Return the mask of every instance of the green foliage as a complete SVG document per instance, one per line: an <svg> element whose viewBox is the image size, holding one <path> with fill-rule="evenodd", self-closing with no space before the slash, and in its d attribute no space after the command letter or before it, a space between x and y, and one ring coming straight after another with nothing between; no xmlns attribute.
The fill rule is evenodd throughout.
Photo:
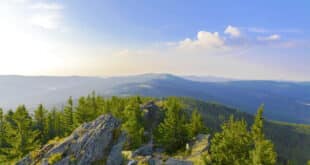
<svg viewBox="0 0 310 165"><path fill-rule="evenodd" d="M45 144L47 140L46 138L47 130L47 109L46 111L41 103L36 110L34 112L34 127L37 131L38 133L38 137L37 137L40 143L41 144Z"/></svg>
<svg viewBox="0 0 310 165"><path fill-rule="evenodd" d="M125 120L122 126L122 129L126 132L127 132L129 139L129 143L128 141L129 148L136 148L140 146L142 144L143 140L144 129L142 117L142 112L140 109L139 103L138 100L134 99L126 106L124 113L124 120Z"/></svg>
<svg viewBox="0 0 310 165"><path fill-rule="evenodd" d="M91 121L95 119L101 112L102 108L97 104L101 103L97 101L99 97L93 92L92 94L87 96L88 97L80 97L78 101L78 106L77 104L76 110L74 114L77 124L82 124L82 123Z"/></svg>
<svg viewBox="0 0 310 165"><path fill-rule="evenodd" d="M52 139L56 137L63 137L65 135L65 131L63 118L63 113L55 108L54 108L48 113L47 120L47 139Z"/></svg>
<svg viewBox="0 0 310 165"><path fill-rule="evenodd" d="M245 121L243 120L239 121L235 121L232 115L229 120L222 125L222 131L218 133L215 134L211 142L211 155L213 164L218 165L228 164L235 165L239 165L248 164L250 163L249 158L249 151L253 145L253 144L250 133L247 130L247 125Z"/></svg>
<svg viewBox="0 0 310 165"><path fill-rule="evenodd" d="M62 154L60 153L56 153L52 155L48 158L48 164L53 165L62 159Z"/></svg>
<svg viewBox="0 0 310 165"><path fill-rule="evenodd" d="M222 125L222 132L215 134L211 142L211 152L212 162L215 164L234 164L238 165L242 164L263 165L272 165L276 164L276 153L274 150L273 143L265 138L263 130L263 105L258 110L253 124L250 133L247 129L247 125L244 120L236 121L233 118L233 116L230 117L229 121Z"/></svg>
<svg viewBox="0 0 310 165"><path fill-rule="evenodd" d="M12 122L10 126L11 127L11 131L14 131L10 140L11 145L13 146L10 151L11 156L15 158L20 158L24 156L31 151L37 147L37 143L36 138L38 135L38 131L33 131L32 128L32 119L29 115L24 105L22 105L18 107L16 111L13 115Z"/></svg>
<svg viewBox="0 0 310 165"><path fill-rule="evenodd" d="M70 134L74 128L74 110L72 97L70 97L67 102L67 104L64 109L64 129L66 130L64 130L66 135Z"/></svg>
<svg viewBox="0 0 310 165"><path fill-rule="evenodd" d="M195 109L192 113L191 117L190 122L188 125L189 136L191 137L195 137L198 133L201 133L205 131L205 128L201 114L196 110Z"/></svg>
<svg viewBox="0 0 310 165"><path fill-rule="evenodd" d="M256 115L255 118L254 124L252 126L251 132L254 143L254 148L251 152L251 156L250 154L251 160L253 165L274 165L276 162L276 153L274 150L274 148L272 142L268 140L266 140L263 131L263 111L264 109L262 105L258 110Z"/></svg>
<svg viewBox="0 0 310 165"><path fill-rule="evenodd" d="M6 161L5 159L7 155L8 157L8 152L7 150L11 147L8 141L9 139L8 132L8 128L7 121L6 123L4 116L3 111L0 107L0 164L5 162L2 161Z"/></svg>
<svg viewBox="0 0 310 165"><path fill-rule="evenodd" d="M86 97L81 97L75 106L70 97L64 109L58 109L54 108L48 111L40 104L32 116L28 112L24 106L18 107L15 112L9 109L5 114L0 110L0 149L0 163L13 161L18 159L33 149L38 149L37 144L41 144L57 137L62 138L66 136L81 123L92 120L101 114L105 114L109 113L118 118L122 123L121 129L127 131L130 140L127 142L128 148L135 148L153 138L156 146L163 146L170 154L180 149L184 148L186 143L193 137L199 133L205 133L205 124L210 128L208 130L213 136L211 147L211 153L206 157L206 161L217 164L221 161L226 163L230 160L234 160L235 164L242 163L254 164L254 162L264 162L263 164L273 163L276 157L274 147L278 153L277 163L284 164L305 164L309 158L308 154L310 142L310 126L293 124L263 121L259 110L255 120L252 116L218 104L199 101L186 98L179 98L173 97L156 101L160 112L157 117L153 128L158 127L153 131L147 126L151 120L143 121L145 113L139 106L155 98L135 97L121 97L103 98L92 93ZM145 129L152 134L149 136L144 136ZM252 125L251 131L248 130L246 122ZM227 120L233 113L234 119ZM114 139L120 133L116 130ZM221 128L220 124L226 121ZM275 146L270 141L265 139L271 139ZM39 139L39 143L35 142Z"/></svg>
<svg viewBox="0 0 310 165"><path fill-rule="evenodd" d="M171 153L183 147L185 147L186 142L189 140L188 132L186 126L186 118L182 103L178 100L176 98L170 97L172 98L168 98L164 106L165 110L165 117L162 123L160 123L157 129L156 138L155 140L166 149L167 152Z"/></svg>

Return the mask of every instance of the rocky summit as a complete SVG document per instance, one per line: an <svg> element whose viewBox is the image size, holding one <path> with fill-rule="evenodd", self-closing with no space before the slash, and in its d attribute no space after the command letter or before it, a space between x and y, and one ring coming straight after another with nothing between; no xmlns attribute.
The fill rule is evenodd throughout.
<svg viewBox="0 0 310 165"><path fill-rule="evenodd" d="M165 153L163 148L154 147L153 141L151 136L149 141L134 150L126 150L126 144L129 139L124 131L121 130L121 122L112 116L110 115L101 115L98 118L91 122L85 123L73 131L71 135L63 139L58 138L51 140L39 150L33 151L17 163L17 165L133 165L142 164L159 165L163 164L176 165L191 165L199 160L204 153L208 152L209 140L209 135L200 134L186 145L187 150L185 153L171 157ZM159 109L153 102L149 102L144 106L139 108L144 111L144 120L148 120L150 124L144 132L151 132L155 124L153 124L160 115Z"/></svg>
<svg viewBox="0 0 310 165"><path fill-rule="evenodd" d="M121 152L122 146L126 140L125 134L120 132L120 122L110 115L102 115L95 120L91 122L83 124L74 131L69 137L47 144L38 151L34 151L17 163L17 165L33 165L38 164L47 165L51 164L58 165L66 165L75 164L79 165L96 164L103 164L114 165L121 164L122 160Z"/></svg>

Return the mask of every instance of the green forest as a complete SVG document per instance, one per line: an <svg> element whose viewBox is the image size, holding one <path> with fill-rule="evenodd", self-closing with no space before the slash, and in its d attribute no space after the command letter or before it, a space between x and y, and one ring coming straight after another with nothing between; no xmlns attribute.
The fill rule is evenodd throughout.
<svg viewBox="0 0 310 165"><path fill-rule="evenodd" d="M206 164L213 164L217 165L230 164L241 165L245 164L256 165L291 164L305 164L309 158L310 148L310 127L305 125L297 125L268 121L264 120L263 114L264 106L259 107L255 116L250 115L222 105L186 98L177 97L157 98L133 96L129 97L112 97L106 98L93 93L85 97L81 97L76 100L70 97L63 108L57 108L47 109L44 105L40 104L34 111L30 111L23 105L18 106L15 110L9 110L4 113L4 109L0 109L0 164L13 164L28 154L35 154L35 151L47 143L70 135L73 130L83 123L91 121L103 114L110 114L120 120L122 124L121 129L127 133L128 137L125 147L128 151L136 148L149 141L152 137L156 146L164 148L166 153L171 155L185 151L186 143L199 134L202 133L211 135L211 144L210 151L206 154L201 156L202 161ZM152 101L159 107L157 120L155 125L149 120L145 120L143 116L144 112L140 106ZM145 135L145 131L151 132L149 135Z"/></svg>

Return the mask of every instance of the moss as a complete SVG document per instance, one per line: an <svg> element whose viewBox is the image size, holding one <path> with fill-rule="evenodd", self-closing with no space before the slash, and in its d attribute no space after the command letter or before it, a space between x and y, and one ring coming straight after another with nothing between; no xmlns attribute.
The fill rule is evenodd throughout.
<svg viewBox="0 0 310 165"><path fill-rule="evenodd" d="M70 164L77 164L77 160L74 155L71 155L70 158Z"/></svg>
<svg viewBox="0 0 310 165"><path fill-rule="evenodd" d="M31 160L34 160L39 156L40 150L36 149L38 150L31 151L29 154Z"/></svg>
<svg viewBox="0 0 310 165"><path fill-rule="evenodd" d="M149 165L149 163L144 161L140 161L136 164L139 165Z"/></svg>
<svg viewBox="0 0 310 165"><path fill-rule="evenodd" d="M128 159L132 159L132 153L134 152L130 151L122 151L122 154L124 158Z"/></svg>
<svg viewBox="0 0 310 165"><path fill-rule="evenodd" d="M187 161L189 161L193 162L194 165L207 165L211 164L211 160L210 155L206 152L204 152L198 155L195 155L188 158Z"/></svg>
<svg viewBox="0 0 310 165"><path fill-rule="evenodd" d="M92 165L106 165L107 159L106 157L100 160L97 160L92 163Z"/></svg>
<svg viewBox="0 0 310 165"><path fill-rule="evenodd" d="M48 164L54 165L56 163L62 159L62 153L56 153L52 155L48 158Z"/></svg>
<svg viewBox="0 0 310 165"><path fill-rule="evenodd" d="M56 137L53 139L48 141L47 144L56 144L61 142L65 139L64 138Z"/></svg>

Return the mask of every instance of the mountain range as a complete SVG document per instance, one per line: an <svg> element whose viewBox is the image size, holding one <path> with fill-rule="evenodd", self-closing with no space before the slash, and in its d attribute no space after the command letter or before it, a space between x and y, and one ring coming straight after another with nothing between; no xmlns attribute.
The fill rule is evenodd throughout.
<svg viewBox="0 0 310 165"><path fill-rule="evenodd" d="M32 109L41 103L49 107L60 106L64 104L63 100L67 99L70 95L74 98L88 94L94 91L98 94L105 96L111 96L115 95L122 96L136 95L157 97L178 96L190 97L210 102L218 102L248 113L254 114L259 105L265 104L265 115L267 119L274 120L297 123L310 124L310 82L267 81L255 80L237 80L214 77L184 76L179 76L168 74L144 74L142 75L115 77L83 77L75 76L65 77L43 76L0 76L0 106L6 110L15 108L21 103Z"/></svg>

